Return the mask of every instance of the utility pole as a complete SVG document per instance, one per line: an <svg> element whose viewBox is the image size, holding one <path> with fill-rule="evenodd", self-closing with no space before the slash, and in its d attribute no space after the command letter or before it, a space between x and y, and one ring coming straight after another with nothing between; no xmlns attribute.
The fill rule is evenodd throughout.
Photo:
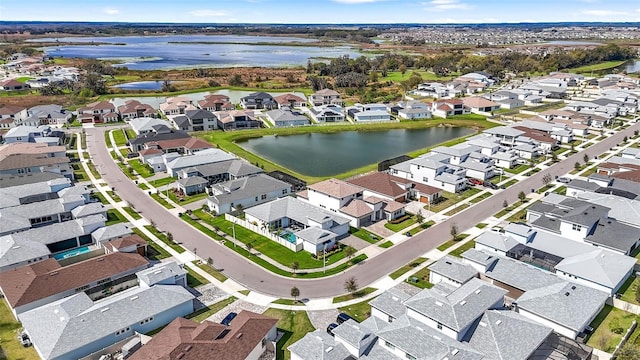
<svg viewBox="0 0 640 360"><path fill-rule="evenodd" d="M234 248L236 247L236 243L235 228L236 220L237 220L235 217L233 223L232 228L233 240L234 244Z"/></svg>

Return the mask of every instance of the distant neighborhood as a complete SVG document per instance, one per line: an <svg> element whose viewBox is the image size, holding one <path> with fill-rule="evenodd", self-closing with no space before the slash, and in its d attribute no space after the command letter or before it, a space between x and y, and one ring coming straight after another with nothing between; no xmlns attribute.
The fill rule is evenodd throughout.
<svg viewBox="0 0 640 360"><path fill-rule="evenodd" d="M626 345L637 341L640 289L638 259L640 251L640 136L638 131L640 79L623 74L589 76L560 72L502 82L485 72L469 72L446 82L424 82L405 92L402 101L364 104L347 101L339 91L327 88L310 93L246 91L236 98L222 91L163 97L159 101L128 97L100 99L69 110L58 104L0 106L0 288L7 308L2 320L12 326L10 339L1 338L43 359L280 359L285 353L292 359L614 359ZM324 178L313 183L222 148L206 135L246 132L250 129L305 128L352 125L442 122L450 127L471 114L487 120L488 127L448 144L434 146L414 157L407 155L381 161L375 171ZM33 81L4 80L0 89L8 93L62 79L75 82L80 71L72 67L45 66L38 59L18 54L1 66L38 77ZM319 297L304 293L306 280L334 282L345 277L343 292ZM348 275L362 268L385 275L364 285ZM269 273L291 285L290 294L271 283L251 286ZM235 277L233 261L241 261L254 276ZM398 251L408 245L429 247L427 252Z"/></svg>

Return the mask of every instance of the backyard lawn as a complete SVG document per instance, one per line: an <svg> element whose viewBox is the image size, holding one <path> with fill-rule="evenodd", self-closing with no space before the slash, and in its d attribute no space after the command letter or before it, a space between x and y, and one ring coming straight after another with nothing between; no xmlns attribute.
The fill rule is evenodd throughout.
<svg viewBox="0 0 640 360"><path fill-rule="evenodd" d="M0 306L0 344L1 348L0 353L0 358L8 359L35 360L40 359L33 347L24 348L17 339L17 331L21 328L21 324L17 322L6 304L6 300L2 299Z"/></svg>
<svg viewBox="0 0 640 360"><path fill-rule="evenodd" d="M270 308L263 313L264 315L278 319L277 328L280 330L284 331L284 334L277 344L276 357L278 359L290 359L290 352L286 348L306 335L306 334L315 330L308 317L306 311L279 310L281 309Z"/></svg>
<svg viewBox="0 0 640 360"><path fill-rule="evenodd" d="M639 321L639 317L635 315L613 307L609 305L605 305L604 309L598 315L591 324L590 326L595 329L593 333L589 338L587 342L588 346L594 347L607 352L611 352L620 341L623 335L631 325L634 320Z"/></svg>
<svg viewBox="0 0 640 360"><path fill-rule="evenodd" d="M259 234L253 232L241 226L235 225L235 238L245 244L251 243L252 251L257 251L285 266L290 266L293 262L297 262L300 270L307 269L319 269L323 267L323 258L314 259L311 254L305 251L295 252ZM225 220L223 216L214 217L200 209L192 212L205 222L212 226L217 227L226 234L232 236L234 232L234 225L232 222ZM326 265L332 264L346 257L343 250L331 255L326 257Z"/></svg>

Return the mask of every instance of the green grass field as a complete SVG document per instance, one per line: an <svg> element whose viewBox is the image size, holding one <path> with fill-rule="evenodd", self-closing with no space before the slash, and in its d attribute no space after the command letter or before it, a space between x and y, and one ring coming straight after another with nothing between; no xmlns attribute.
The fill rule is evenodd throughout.
<svg viewBox="0 0 640 360"><path fill-rule="evenodd" d="M197 322L201 322L218 312L230 304L236 301L238 299L234 297L230 297L216 303L201 309L193 313L186 316L186 318L190 319Z"/></svg>
<svg viewBox="0 0 640 360"><path fill-rule="evenodd" d="M7 304L5 299L2 299L0 306L0 344L1 348L0 353L4 353L4 357L0 356L2 358L11 360L15 359L28 360L36 360L40 359L33 347L24 348L17 339L17 331L21 328L21 324L15 319Z"/></svg>
<svg viewBox="0 0 640 360"><path fill-rule="evenodd" d="M154 173L152 169L149 165L145 164L142 164L139 159L133 159L128 162L129 166L131 166L138 174L144 178L147 178L154 175Z"/></svg>
<svg viewBox="0 0 640 360"><path fill-rule="evenodd" d="M296 342L306 335L306 334L315 330L308 317L307 313L304 311L295 311L270 308L263 313L264 315L278 319L277 328L285 332L284 334L278 342L276 352L276 359L282 359L286 360L290 359L290 352L286 348L290 345Z"/></svg>
<svg viewBox="0 0 640 360"><path fill-rule="evenodd" d="M366 320L371 314L371 307L368 302L372 300L369 300L339 308L340 311L347 314L359 322Z"/></svg>
<svg viewBox="0 0 640 360"><path fill-rule="evenodd" d="M127 141L127 139L124 132L122 130L118 129L112 131L114 141L115 141L117 147L126 145Z"/></svg>
<svg viewBox="0 0 640 360"><path fill-rule="evenodd" d="M429 259L421 257L416 259L408 264L389 274L390 277L395 280L407 272L417 267Z"/></svg>
<svg viewBox="0 0 640 360"><path fill-rule="evenodd" d="M566 69L567 72L576 73L584 73L597 72L616 68L624 64L627 61L609 61L596 64L579 67L576 68Z"/></svg>

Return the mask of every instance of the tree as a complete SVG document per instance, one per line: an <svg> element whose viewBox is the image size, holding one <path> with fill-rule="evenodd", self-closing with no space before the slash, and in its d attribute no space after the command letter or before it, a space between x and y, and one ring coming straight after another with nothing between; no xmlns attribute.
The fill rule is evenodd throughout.
<svg viewBox="0 0 640 360"><path fill-rule="evenodd" d="M504 201L503 199L503 204L502 204L504 208L508 207L508 203L506 199Z"/></svg>
<svg viewBox="0 0 640 360"><path fill-rule="evenodd" d="M240 74L236 74L232 76L231 76L228 81L229 85L234 86L244 86L245 84Z"/></svg>
<svg viewBox="0 0 640 360"><path fill-rule="evenodd" d="M417 220L418 224L422 224L423 223L425 219L423 215L422 214L421 209L419 209L416 214L416 222Z"/></svg>
<svg viewBox="0 0 640 360"><path fill-rule="evenodd" d="M457 225L455 223L451 225L450 230L450 234L452 237L452 238L454 241L458 239L457 238L458 234L459 234Z"/></svg>
<svg viewBox="0 0 640 360"><path fill-rule="evenodd" d="M616 355L617 355L616 359L619 360L633 360L640 359L640 347L636 346L633 342L628 341L617 353Z"/></svg>
<svg viewBox="0 0 640 360"><path fill-rule="evenodd" d="M294 275L299 267L299 263L296 261L295 261L291 263L291 266L290 266L294 273Z"/></svg>
<svg viewBox="0 0 640 360"><path fill-rule="evenodd" d="M551 175L547 173L547 174L544 175L542 180L544 185L547 186L553 181L553 179Z"/></svg>
<svg viewBox="0 0 640 360"><path fill-rule="evenodd" d="M246 245L245 245L248 252L249 252L249 256L251 255L251 251L253 247L252 243L246 243Z"/></svg>
<svg viewBox="0 0 640 360"><path fill-rule="evenodd" d="M580 166L581 167L579 162L577 162L574 164L574 168L576 171L580 170Z"/></svg>
<svg viewBox="0 0 640 360"><path fill-rule="evenodd" d="M584 154L583 159L585 164L587 164L589 160L589 156L586 154Z"/></svg>
<svg viewBox="0 0 640 360"><path fill-rule="evenodd" d="M558 155L554 152L552 152L551 155L551 159L553 163L556 163L558 160Z"/></svg>
<svg viewBox="0 0 640 360"><path fill-rule="evenodd" d="M296 287L295 286L291 288L291 292L290 293L292 297L293 297L296 302L297 300L297 298L300 294L300 290Z"/></svg>
<svg viewBox="0 0 640 360"><path fill-rule="evenodd" d="M403 64L401 66L400 64L399 70L403 76L405 74L407 70L407 66Z"/></svg>
<svg viewBox="0 0 640 360"><path fill-rule="evenodd" d="M212 268L213 268L214 262L214 260L210 257L208 257L206 261L208 266Z"/></svg>
<svg viewBox="0 0 640 360"><path fill-rule="evenodd" d="M174 238L171 232L168 232L166 235L167 238L169 242L173 243L174 239Z"/></svg>
<svg viewBox="0 0 640 360"><path fill-rule="evenodd" d="M521 202L524 202L526 198L526 193L525 195L524 191L521 191L518 193L518 197Z"/></svg>
<svg viewBox="0 0 640 360"><path fill-rule="evenodd" d="M172 84L168 79L165 79L162 84L162 92L171 92L175 91L175 87Z"/></svg>
<svg viewBox="0 0 640 360"><path fill-rule="evenodd" d="M350 261L352 257L356 252L356 249L350 246L348 246L344 249L345 253L345 254Z"/></svg>
<svg viewBox="0 0 640 360"><path fill-rule="evenodd" d="M344 286L345 290L350 293L353 294L357 291L358 287L358 284L356 278L352 276L353 277L350 277L345 281Z"/></svg>

